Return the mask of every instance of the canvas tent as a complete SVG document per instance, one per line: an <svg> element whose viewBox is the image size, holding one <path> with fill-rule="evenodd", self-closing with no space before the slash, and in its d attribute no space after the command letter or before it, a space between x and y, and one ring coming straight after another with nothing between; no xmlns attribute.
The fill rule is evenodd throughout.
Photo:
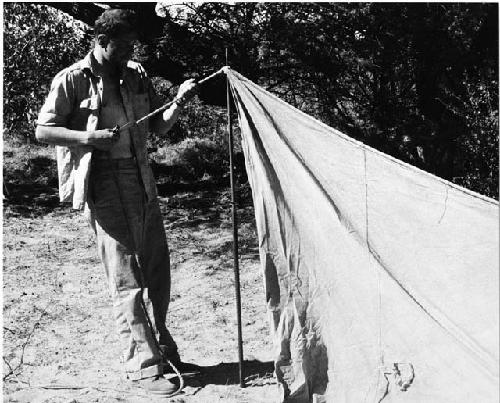
<svg viewBox="0 0 500 403"><path fill-rule="evenodd" d="M282 386L284 400L290 402L450 402L498 402L499 350L498 274L499 270L498 205L496 201L459 187L368 147L325 125L292 107L231 69L227 74L238 112L247 171L252 188L267 302L276 350L276 374Z"/></svg>

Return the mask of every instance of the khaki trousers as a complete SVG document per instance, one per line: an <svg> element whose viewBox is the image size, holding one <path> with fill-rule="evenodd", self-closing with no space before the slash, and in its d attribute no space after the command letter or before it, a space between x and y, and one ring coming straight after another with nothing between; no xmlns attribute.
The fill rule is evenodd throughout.
<svg viewBox="0 0 500 403"><path fill-rule="evenodd" d="M112 299L117 329L124 351L122 359L128 378L139 379L163 374L163 362L160 349L169 357L175 357L177 353L177 346L166 327L166 317L170 296L170 271L169 252L161 214L157 200L147 201L134 158L111 160L94 160L92 164L89 187L88 207L90 214L90 223L97 237L98 253L104 265Z"/></svg>

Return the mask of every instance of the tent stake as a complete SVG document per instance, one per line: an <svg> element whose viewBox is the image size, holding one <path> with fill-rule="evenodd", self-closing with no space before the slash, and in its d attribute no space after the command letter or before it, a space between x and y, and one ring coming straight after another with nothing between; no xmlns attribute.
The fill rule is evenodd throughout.
<svg viewBox="0 0 500 403"><path fill-rule="evenodd" d="M236 191L235 187L234 170L233 136L231 110L230 87L229 80L226 75L227 95L227 111L228 129L229 151L230 178L231 192L232 217L233 231L233 247L234 265L235 287L237 313L238 335L239 372L240 387L245 388L243 373L243 351L241 313L241 302L240 285L239 266L237 218ZM226 47L226 65L228 65L228 50Z"/></svg>

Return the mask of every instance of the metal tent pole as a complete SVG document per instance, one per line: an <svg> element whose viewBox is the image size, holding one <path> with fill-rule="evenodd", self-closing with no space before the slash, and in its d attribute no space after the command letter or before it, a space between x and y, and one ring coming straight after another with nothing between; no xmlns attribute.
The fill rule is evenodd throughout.
<svg viewBox="0 0 500 403"><path fill-rule="evenodd" d="M231 190L232 219L233 229L233 247L234 265L235 287L237 313L238 335L239 372L240 387L243 388L245 387L243 375L243 351L242 332L241 309L240 279L239 272L239 266L237 218L236 192L235 188L234 169L233 135L231 111L231 100L229 80L226 75L227 93L227 111L228 129L229 151L230 178ZM228 65L228 50L226 47L226 65Z"/></svg>

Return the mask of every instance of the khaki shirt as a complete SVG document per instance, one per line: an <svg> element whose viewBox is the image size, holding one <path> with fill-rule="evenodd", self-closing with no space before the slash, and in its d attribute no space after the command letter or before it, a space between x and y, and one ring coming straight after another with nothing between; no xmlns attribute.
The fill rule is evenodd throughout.
<svg viewBox="0 0 500 403"><path fill-rule="evenodd" d="M45 126L59 126L82 131L95 131L98 127L103 90L102 79L97 73L96 62L91 52L82 60L58 73L53 80L50 92L39 114L37 124ZM59 184L59 194L61 202L72 202L73 209L83 209L87 200L90 165L94 148L90 146L56 146ZM129 61L121 76L120 89L128 121L133 121L142 117L160 106L160 101L142 67L137 63ZM148 120L130 128L130 134L135 155L148 200L154 199L157 195L156 185L147 157L146 136L149 130Z"/></svg>

